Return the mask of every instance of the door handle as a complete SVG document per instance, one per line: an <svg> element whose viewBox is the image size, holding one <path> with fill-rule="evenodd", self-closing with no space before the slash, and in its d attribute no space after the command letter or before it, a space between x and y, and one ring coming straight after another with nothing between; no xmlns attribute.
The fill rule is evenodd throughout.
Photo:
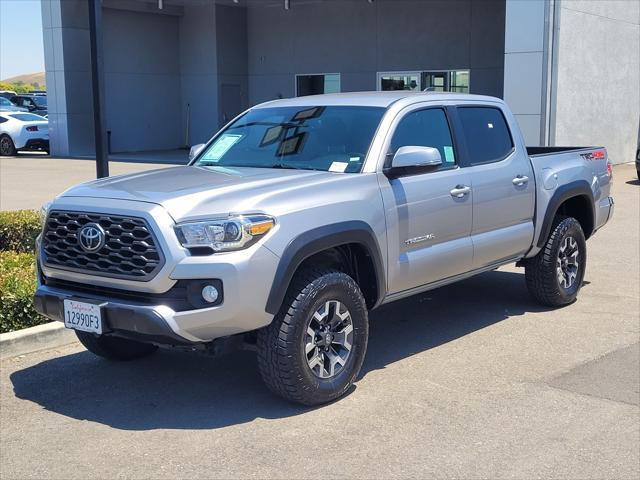
<svg viewBox="0 0 640 480"><path fill-rule="evenodd" d="M450 191L451 196L458 198L462 198L467 195L471 192L471 187L464 185L457 185L455 188Z"/></svg>
<svg viewBox="0 0 640 480"><path fill-rule="evenodd" d="M519 175L516 178L512 179L512 181L513 185L517 186L521 186L527 184L529 180L529 179L527 176Z"/></svg>

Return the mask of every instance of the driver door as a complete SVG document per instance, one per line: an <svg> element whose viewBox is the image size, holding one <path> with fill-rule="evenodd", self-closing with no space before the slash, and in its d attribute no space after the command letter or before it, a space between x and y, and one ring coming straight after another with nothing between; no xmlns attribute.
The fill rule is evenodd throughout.
<svg viewBox="0 0 640 480"><path fill-rule="evenodd" d="M472 199L470 175L458 166L458 157L446 112L444 108L421 108L408 111L398 120L390 141L388 161L401 146L426 146L439 149L443 164L435 169L391 179L380 173L380 179L388 230L388 292L392 295L454 276L469 271L472 265L473 248L470 235L472 226Z"/></svg>

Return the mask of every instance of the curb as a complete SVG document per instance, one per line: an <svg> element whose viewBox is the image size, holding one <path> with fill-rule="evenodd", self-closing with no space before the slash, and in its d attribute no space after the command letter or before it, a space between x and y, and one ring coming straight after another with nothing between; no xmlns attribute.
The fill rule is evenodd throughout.
<svg viewBox="0 0 640 480"><path fill-rule="evenodd" d="M69 344L74 343L77 339L73 331L65 328L63 323L55 321L49 323L12 332L0 334L0 358L4 359L34 352L41 350L58 347Z"/></svg>

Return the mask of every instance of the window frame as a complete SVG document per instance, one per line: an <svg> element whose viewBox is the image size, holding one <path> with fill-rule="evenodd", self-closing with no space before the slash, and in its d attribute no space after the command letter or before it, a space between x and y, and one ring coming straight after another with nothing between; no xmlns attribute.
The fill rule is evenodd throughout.
<svg viewBox="0 0 640 480"><path fill-rule="evenodd" d="M416 175L431 174L455 170L462 167L462 146L457 135L454 120L451 115L455 113L454 107L447 105L434 105L416 104L398 113L394 119L384 144L384 157L381 172L390 167L395 152L390 151L393 138L399 125L407 116L421 111L438 109L443 111L448 126L454 152L455 163L451 167L432 169L428 171L418 171L408 175Z"/></svg>
<svg viewBox="0 0 640 480"><path fill-rule="evenodd" d="M459 136L461 146L464 150L463 156L460 162L460 167L472 167L486 165L503 162L513 155L516 150L516 144L511 127L503 108L497 104L485 104L465 103L455 105L452 109L452 117L455 124L455 129ZM485 162L473 162L469 147L468 141L459 111L465 108L480 108L497 110L500 114L507 128L508 135L511 142L511 149L501 157Z"/></svg>

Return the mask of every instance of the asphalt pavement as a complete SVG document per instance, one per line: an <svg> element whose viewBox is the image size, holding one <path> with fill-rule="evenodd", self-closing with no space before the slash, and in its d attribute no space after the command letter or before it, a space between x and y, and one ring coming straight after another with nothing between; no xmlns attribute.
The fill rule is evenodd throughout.
<svg viewBox="0 0 640 480"><path fill-rule="evenodd" d="M371 315L370 344L361 377L346 397L332 404L312 409L289 404L270 394L260 382L253 352L238 352L219 359L169 350L136 362L112 363L94 357L77 344L6 360L0 364L0 478L430 478L505 478L640 479L640 304L639 235L640 191L633 165L620 165L614 169L616 207L615 218L588 242L588 269L578 302L554 311L537 306L527 295L522 270L511 266L382 307Z"/></svg>

